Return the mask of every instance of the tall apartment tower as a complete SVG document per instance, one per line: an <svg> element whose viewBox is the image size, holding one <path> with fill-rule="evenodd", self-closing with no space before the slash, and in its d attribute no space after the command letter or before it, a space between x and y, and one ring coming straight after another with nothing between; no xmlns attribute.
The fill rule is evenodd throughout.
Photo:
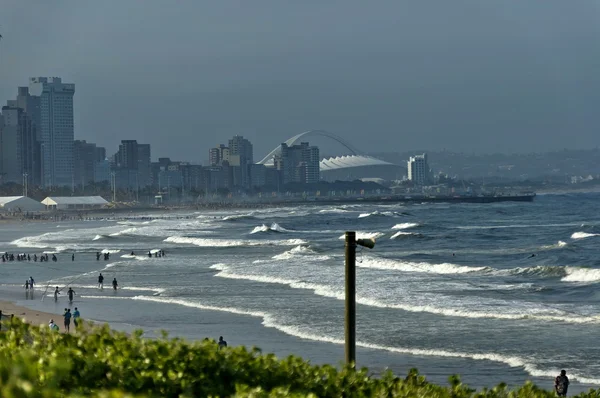
<svg viewBox="0 0 600 398"><path fill-rule="evenodd" d="M250 182L249 165L253 164L253 147L250 141L241 136L235 135L229 142L230 165L235 167L239 165L239 173L235 173L239 175L239 179L234 177L234 185L246 188L250 187Z"/></svg>
<svg viewBox="0 0 600 398"><path fill-rule="evenodd" d="M71 186L74 182L74 123L73 100L76 85L69 83L63 83L60 77L34 77L29 79L29 91L31 95L39 97L39 115L38 136L41 148L42 178L43 187L60 186Z"/></svg>
<svg viewBox="0 0 600 398"><path fill-rule="evenodd" d="M144 188L152 184L152 175L151 152L151 148L150 144L138 144L138 163L137 167L138 173L138 184L140 188Z"/></svg>
<svg viewBox="0 0 600 398"><path fill-rule="evenodd" d="M407 163L408 175L408 179L416 185L428 185L431 181L431 172L428 163L427 158L427 154L423 153L425 154L410 157Z"/></svg>
<svg viewBox="0 0 600 398"><path fill-rule="evenodd" d="M281 144L281 156L278 160L279 166L276 162L276 167L282 171L283 184L294 183L317 183L320 179L320 163L319 148L315 146L310 146L308 142L304 142L299 145L288 146L285 143Z"/></svg>

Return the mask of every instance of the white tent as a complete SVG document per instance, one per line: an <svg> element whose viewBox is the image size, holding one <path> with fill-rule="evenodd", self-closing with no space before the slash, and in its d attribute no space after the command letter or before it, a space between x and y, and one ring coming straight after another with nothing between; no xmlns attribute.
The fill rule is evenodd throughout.
<svg viewBox="0 0 600 398"><path fill-rule="evenodd" d="M84 210L105 208L108 203L105 199L99 196L83 196L81 197L47 197L41 202L50 210Z"/></svg>
<svg viewBox="0 0 600 398"><path fill-rule="evenodd" d="M46 207L39 202L35 200L28 197L22 196L12 196L8 197L0 197L0 211L9 212L31 212L44 211Z"/></svg>

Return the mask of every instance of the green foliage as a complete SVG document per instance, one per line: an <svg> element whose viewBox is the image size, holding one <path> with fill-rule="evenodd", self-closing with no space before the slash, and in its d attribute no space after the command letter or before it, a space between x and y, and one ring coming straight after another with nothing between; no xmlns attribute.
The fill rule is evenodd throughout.
<svg viewBox="0 0 600 398"><path fill-rule="evenodd" d="M528 384L515 391L509 391L503 383L493 389L477 392L462 383L457 376L451 377L449 386L444 387L431 384L413 368L405 379L396 377L389 371L380 377L371 377L366 369L355 370L349 367L338 369L329 365L315 366L297 357L278 359L272 354L263 355L256 347L250 350L243 347L219 349L214 341L190 342L165 337L157 340L143 339L141 331L130 335L113 331L106 327L87 327L82 331L72 335L53 332L46 327L33 327L15 319L0 335L0 398L87 397L108 398L159 397L226 397L230 396L251 398L280 397L435 397L443 398L484 397L492 398L509 397L550 397L555 395ZM592 391L579 397L600 397L600 390Z"/></svg>

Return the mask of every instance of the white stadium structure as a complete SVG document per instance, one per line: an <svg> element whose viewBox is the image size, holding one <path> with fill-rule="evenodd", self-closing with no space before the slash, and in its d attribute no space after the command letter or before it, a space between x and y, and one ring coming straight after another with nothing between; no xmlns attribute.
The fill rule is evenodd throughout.
<svg viewBox="0 0 600 398"><path fill-rule="evenodd" d="M290 146L297 144L304 141L311 137L325 137L342 145L349 154L322 158L320 162L320 167L321 177L326 180L332 180L336 177L341 178L342 176L359 178L366 177L376 177L383 174L396 177L397 173L405 167L362 154L344 139L332 133L322 130L310 130L291 137L284 143ZM258 164L269 166L273 166L273 157L281 153L281 147L278 146L262 159Z"/></svg>

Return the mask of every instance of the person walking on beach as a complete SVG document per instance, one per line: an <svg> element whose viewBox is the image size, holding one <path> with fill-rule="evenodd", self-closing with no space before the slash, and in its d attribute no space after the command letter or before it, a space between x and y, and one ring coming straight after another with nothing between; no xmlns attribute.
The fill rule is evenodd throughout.
<svg viewBox="0 0 600 398"><path fill-rule="evenodd" d="M76 306L73 313L73 317L74 327L77 328L79 324L80 312L79 312L77 307Z"/></svg>
<svg viewBox="0 0 600 398"><path fill-rule="evenodd" d="M117 283L116 277L115 277L112 282L113 289L116 290L117 290L118 286L118 281Z"/></svg>
<svg viewBox="0 0 600 398"><path fill-rule="evenodd" d="M71 319L72 313L71 315L70 309L66 309L66 311L63 316L64 318L64 324L66 332L69 333L70 331L70 327Z"/></svg>
<svg viewBox="0 0 600 398"><path fill-rule="evenodd" d="M227 347L227 343L223 338L223 336L220 336L219 338L218 345L219 349L224 348L222 347Z"/></svg>
<svg viewBox="0 0 600 398"><path fill-rule="evenodd" d="M35 283L34 279L30 276L29 281L29 285L31 290L35 289L34 288L34 283Z"/></svg>
<svg viewBox="0 0 600 398"><path fill-rule="evenodd" d="M570 383L565 370L561 370L561 373L555 379L555 390L558 396L561 397L566 397L567 393L568 387Z"/></svg>
<svg viewBox="0 0 600 398"><path fill-rule="evenodd" d="M58 300L58 296L60 293L59 288L57 285L56 288L54 292L54 296L55 302Z"/></svg>
<svg viewBox="0 0 600 398"><path fill-rule="evenodd" d="M100 272L98 279L98 287L101 289L103 289L103 282L104 278L102 274Z"/></svg>
<svg viewBox="0 0 600 398"><path fill-rule="evenodd" d="M71 303L73 302L73 298L75 293L73 289L70 287L67 293L68 294L69 302Z"/></svg>

